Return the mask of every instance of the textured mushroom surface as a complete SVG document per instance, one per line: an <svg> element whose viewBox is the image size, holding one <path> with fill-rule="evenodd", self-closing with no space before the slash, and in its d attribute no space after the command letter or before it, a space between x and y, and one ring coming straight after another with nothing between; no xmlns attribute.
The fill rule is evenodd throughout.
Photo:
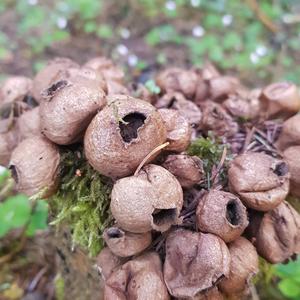
<svg viewBox="0 0 300 300"><path fill-rule="evenodd" d="M41 134L40 115L40 107L36 107L31 110L24 112L17 120L17 125L21 141L22 140L31 137L38 136Z"/></svg>
<svg viewBox="0 0 300 300"><path fill-rule="evenodd" d="M128 231L139 233L147 232L153 229L160 231L166 231L173 225L179 222L178 217L183 204L183 193L179 182L171 173L162 167L151 164L145 166L136 176L126 177L118 180L113 187L111 198L111 211L118 224L122 228Z"/></svg>
<svg viewBox="0 0 300 300"><path fill-rule="evenodd" d="M227 295L237 294L244 292L248 288L248 284L253 276L259 272L258 255L254 246L246 238L240 237L228 245L231 258L230 268L230 272L228 277L221 281L219 285L220 290Z"/></svg>
<svg viewBox="0 0 300 300"><path fill-rule="evenodd" d="M215 286L224 276L228 276L230 264L230 256L228 248L222 239L212 234L207 234L180 229L173 232L167 237L166 244L166 259L164 265L164 278L170 294L175 297L189 298L194 297L199 293Z"/></svg>
<svg viewBox="0 0 300 300"><path fill-rule="evenodd" d="M17 129L15 125L14 127L9 130L4 132L0 132L0 165L6 167L8 164L12 153L19 141L19 134Z"/></svg>
<svg viewBox="0 0 300 300"><path fill-rule="evenodd" d="M124 264L109 277L105 284L104 295L104 299L109 300L153 300L151 299L160 300L166 300L170 299L167 289L163 280L161 262L158 254L154 252L149 252Z"/></svg>
<svg viewBox="0 0 300 300"><path fill-rule="evenodd" d="M60 158L58 147L43 137L32 137L24 140L16 147L12 154L9 165L13 177L16 183L16 187L19 192L31 196L36 194L44 190L43 195L44 197L51 196L57 186Z"/></svg>
<svg viewBox="0 0 300 300"><path fill-rule="evenodd" d="M230 189L233 193L237 193L246 206L261 211L267 211L272 209L279 205L285 198L288 194L289 190L289 180L290 176L287 163L263 153L256 153L250 152L237 156L232 162L229 168L228 175Z"/></svg>
<svg viewBox="0 0 300 300"><path fill-rule="evenodd" d="M198 229L202 232L208 232L219 236L227 243L234 240L240 236L248 225L247 213L246 208L238 197L230 193L217 190L209 190L199 202L196 213Z"/></svg>
<svg viewBox="0 0 300 300"><path fill-rule="evenodd" d="M117 100L111 101L103 110L98 113L89 126L86 132L84 142L85 153L89 162L97 171L106 176L115 178L131 175L146 156L158 146L164 143L167 137L167 132L162 118L158 111L150 104L142 100L123 95L119 95L112 98ZM154 159L155 155L150 158Z"/></svg>

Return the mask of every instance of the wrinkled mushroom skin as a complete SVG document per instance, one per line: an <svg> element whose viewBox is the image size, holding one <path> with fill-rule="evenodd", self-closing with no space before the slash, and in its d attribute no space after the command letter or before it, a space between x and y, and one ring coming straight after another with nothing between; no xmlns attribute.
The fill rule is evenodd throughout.
<svg viewBox="0 0 300 300"><path fill-rule="evenodd" d="M40 109L39 107L35 107L35 108L22 114L17 120L17 125L19 132L21 141L22 140L31 137L38 136L41 134L40 117Z"/></svg>
<svg viewBox="0 0 300 300"><path fill-rule="evenodd" d="M283 156L285 160L288 164L290 173L291 174L290 179L290 193L296 197L300 197L300 146L293 146L288 148L284 151Z"/></svg>
<svg viewBox="0 0 300 300"><path fill-rule="evenodd" d="M71 144L81 139L85 130L95 115L106 103L104 91L99 87L96 81L77 77L71 80L63 80L56 82L45 91L45 97L40 106L41 126L43 134L49 139L54 142L61 145L66 145Z"/></svg>
<svg viewBox="0 0 300 300"><path fill-rule="evenodd" d="M171 154L167 156L167 157L162 166L174 175L178 180L182 187L188 188L194 186L192 185L199 183L203 179L204 173L203 166L203 162L196 156L190 156L186 154Z"/></svg>
<svg viewBox="0 0 300 300"><path fill-rule="evenodd" d="M12 153L15 148L18 144L19 140L19 133L15 125L13 128L8 131L4 132L0 132L0 165L7 167Z"/></svg>
<svg viewBox="0 0 300 300"><path fill-rule="evenodd" d="M229 187L232 192L238 194L243 202L246 206L261 211L267 211L273 209L281 203L286 197L289 191L289 180L290 174L288 170L288 166L284 161L276 159L263 153L253 153L249 152L238 156L232 162L228 170Z"/></svg>
<svg viewBox="0 0 300 300"><path fill-rule="evenodd" d="M163 280L161 262L157 253L151 252L129 261L123 265L110 276L106 282L104 292L104 299L107 300L153 300L151 299L160 300L169 300L170 298Z"/></svg>
<svg viewBox="0 0 300 300"><path fill-rule="evenodd" d="M213 131L216 135L229 137L232 136L238 132L238 125L220 104L212 102L206 102L201 106L203 111L203 115L202 120L200 125L200 129L204 131L204 132Z"/></svg>
<svg viewBox="0 0 300 300"><path fill-rule="evenodd" d="M215 190L210 190L199 202L196 213L197 219L197 224L200 231L203 232L213 233L221 238L227 243L232 241L239 237L248 225L247 213L246 208L242 203L239 198L232 194L227 192Z"/></svg>
<svg viewBox="0 0 300 300"><path fill-rule="evenodd" d="M264 258L269 262L273 264L284 262L294 255L300 253L300 216L296 210L287 202L283 202L273 210L266 213L263 217L258 231L256 235L255 244L258 254Z"/></svg>
<svg viewBox="0 0 300 300"><path fill-rule="evenodd" d="M117 100L111 103L108 99L109 104L103 110L98 113L89 126L86 132L84 141L85 153L89 162L97 171L106 176L115 178L127 176L133 173L144 158L154 149L165 142L167 137L166 129L160 114L152 105L142 100L123 95L114 96Z"/></svg>
<svg viewBox="0 0 300 300"><path fill-rule="evenodd" d="M96 260L96 264L98 268L99 272L104 280L107 280L112 273L125 262L124 259L119 257L112 253L110 249L106 247L101 250L101 252L97 255Z"/></svg>
<svg viewBox="0 0 300 300"><path fill-rule="evenodd" d="M116 182L113 188L111 198L111 211L119 226L125 230L132 232L139 233L147 232L153 229L160 231L166 231L173 225L179 222L178 217L183 204L183 193L180 185L176 178L172 174L162 167L150 164L145 166L136 176L126 177L121 179Z"/></svg>
<svg viewBox="0 0 300 300"><path fill-rule="evenodd" d="M283 151L289 147L292 146L300 145L300 114L298 114L294 116L285 121L283 124L281 132L276 143L276 145L279 149Z"/></svg>
<svg viewBox="0 0 300 300"><path fill-rule="evenodd" d="M290 117L295 114L300 110L300 95L297 87L295 84L287 82L280 82L271 84L262 90L262 93L260 99L267 109L267 116L273 118L278 116L283 117Z"/></svg>
<svg viewBox="0 0 300 300"><path fill-rule="evenodd" d="M187 120L177 111L172 109L158 109L162 117L167 130L167 140L170 144L164 149L170 151L181 152L187 149L190 143L192 131L191 127Z"/></svg>
<svg viewBox="0 0 300 300"><path fill-rule="evenodd" d="M156 83L164 93L173 92L179 92L189 99L193 98L196 91L198 78L197 74L192 70L185 70L178 68L169 68L159 73L156 79Z"/></svg>
<svg viewBox="0 0 300 300"><path fill-rule="evenodd" d="M175 297L188 298L194 297L199 293L213 287L221 279L229 275L230 257L229 251L223 240L216 236L211 234L207 234L180 229L169 234L166 241L166 257L164 265L164 279L170 294Z"/></svg>
<svg viewBox="0 0 300 300"><path fill-rule="evenodd" d="M230 268L230 272L228 278L224 278L218 285L219 289L226 295L239 294L246 290L250 281L253 276L259 272L258 259L258 255L254 246L246 238L240 237L228 245L231 258Z"/></svg>
<svg viewBox="0 0 300 300"><path fill-rule="evenodd" d="M222 294L218 289L219 288L215 287L204 292L199 294L191 299L194 300L224 300L224 298ZM182 300L184 299L179 299Z"/></svg>
<svg viewBox="0 0 300 300"><path fill-rule="evenodd" d="M23 193L29 196L35 195L45 189L43 197L49 197L54 193L57 185L59 168L60 158L59 150L53 143L42 137L32 137L24 140L16 147L11 156L9 167L15 180L18 192Z"/></svg>
<svg viewBox="0 0 300 300"><path fill-rule="evenodd" d="M29 78L22 76L13 76L4 81L1 87L0 88L0 104L7 103L11 103L19 101L22 101L26 96L30 95L30 94L32 87L32 80Z"/></svg>
<svg viewBox="0 0 300 300"><path fill-rule="evenodd" d="M67 58L56 58L50 61L49 61L47 65L38 73L36 75L33 81L33 85L32 92L33 96L37 102L41 102L42 100L42 92L47 89L55 78L60 72L72 67L79 68L79 65L73 61Z"/></svg>
<svg viewBox="0 0 300 300"><path fill-rule="evenodd" d="M114 254L120 257L127 257L139 254L141 252L147 248L151 244L152 238L151 232L141 233L143 234L137 233L133 233L124 231L117 227L110 227L104 231L103 236L104 240L112 252Z"/></svg>
<svg viewBox="0 0 300 300"><path fill-rule="evenodd" d="M169 92L159 99L158 100L155 105L158 108L165 108L177 110L188 122L191 126L197 127L200 123L201 121L202 115L201 111L197 105L191 101L187 100L181 93L175 92Z"/></svg>

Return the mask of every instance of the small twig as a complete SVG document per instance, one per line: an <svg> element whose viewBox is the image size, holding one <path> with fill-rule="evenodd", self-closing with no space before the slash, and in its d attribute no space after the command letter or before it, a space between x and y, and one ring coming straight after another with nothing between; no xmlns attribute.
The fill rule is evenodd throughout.
<svg viewBox="0 0 300 300"><path fill-rule="evenodd" d="M249 145L253 137L253 135L255 131L255 127L252 127L250 131L248 131L248 132L245 139L244 145L242 151L242 153L246 152Z"/></svg>
<svg viewBox="0 0 300 300"><path fill-rule="evenodd" d="M36 275L33 279L29 285L27 289L28 292L30 292L34 291L36 287L40 280L47 271L48 269L47 267L43 267Z"/></svg>
<svg viewBox="0 0 300 300"><path fill-rule="evenodd" d="M138 176L137 175L146 162L156 153L158 152L169 145L169 142L167 142L165 143L160 145L153 149L142 161L137 168L134 174L134 176Z"/></svg>
<svg viewBox="0 0 300 300"><path fill-rule="evenodd" d="M223 150L223 152L219 163L216 169L215 173L211 179L212 183L212 186L214 186L216 182L216 177L217 179L218 175L220 172L225 162L227 154L227 147L225 146Z"/></svg>

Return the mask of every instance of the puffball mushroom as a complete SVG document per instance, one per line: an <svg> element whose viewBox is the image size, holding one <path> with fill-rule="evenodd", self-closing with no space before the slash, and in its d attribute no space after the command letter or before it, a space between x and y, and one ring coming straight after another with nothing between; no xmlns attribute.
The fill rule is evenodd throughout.
<svg viewBox="0 0 300 300"><path fill-rule="evenodd" d="M133 233L124 231L117 227L112 227L105 229L103 233L103 237L105 241L112 253L120 257L127 257L139 254L141 252L147 248L152 242L152 237L151 232L142 233Z"/></svg>
<svg viewBox="0 0 300 300"><path fill-rule="evenodd" d="M300 214L287 202L283 202L273 210L270 211L264 214L255 238L255 244L258 254L272 264L284 262L294 255L300 253Z"/></svg>
<svg viewBox="0 0 300 300"><path fill-rule="evenodd" d="M101 111L97 114L90 124L86 132L84 142L85 153L89 162L97 171L106 176L116 178L131 175L146 156L157 147L165 142L167 137L166 129L162 118L158 111L150 104L142 100L123 95L117 95L107 100L109 104Z"/></svg>
<svg viewBox="0 0 300 300"><path fill-rule="evenodd" d="M178 111L171 109L158 109L161 115L167 130L167 140L170 144L164 149L167 150L177 152L181 152L187 149L190 143L191 137L191 131L192 133L191 127L187 120Z"/></svg>
<svg viewBox="0 0 300 300"><path fill-rule="evenodd" d="M160 300L168 300L170 299L163 279L161 262L157 253L153 252L149 252L141 256L129 261L113 272L106 282L104 292L104 299L109 300L153 300L151 299Z"/></svg>
<svg viewBox="0 0 300 300"><path fill-rule="evenodd" d="M265 106L267 110L267 117L290 117L300 111L300 96L298 88L295 84L287 82L280 82L278 83L274 83L269 85L263 89L260 99Z"/></svg>
<svg viewBox="0 0 300 300"><path fill-rule="evenodd" d="M183 94L176 92L169 92L159 99L158 100L154 105L158 108L165 108L177 110L188 122L191 126L195 126L196 127L200 124L202 116L202 115L201 111L197 105L191 101L187 100L183 95Z"/></svg>
<svg viewBox="0 0 300 300"><path fill-rule="evenodd" d="M287 163L263 153L250 152L237 156L231 163L228 172L229 187L231 192L238 194L243 202L246 206L261 211L267 211L273 209L281 203L286 197L289 191L289 181L290 175Z"/></svg>
<svg viewBox="0 0 300 300"><path fill-rule="evenodd" d="M49 197L54 193L57 185L60 159L60 156L58 147L43 137L34 137L23 140L14 150L10 158L9 168L15 181L18 192L31 196L45 190L42 197Z"/></svg>
<svg viewBox="0 0 300 300"><path fill-rule="evenodd" d="M221 136L230 137L238 132L238 125L220 104L209 101L210 102L206 102L201 106L203 111L202 118L200 126L200 129L204 131L204 132L213 131L217 136Z"/></svg>
<svg viewBox="0 0 300 300"><path fill-rule="evenodd" d="M136 233L143 233L154 229L158 231L166 231L173 225L179 223L179 216L183 203L183 193L179 182L171 173L162 167L150 164L143 167L137 175L120 179L114 184L111 196L111 202L110 206L112 214L116 220L117 224L125 230Z"/></svg>
<svg viewBox="0 0 300 300"><path fill-rule="evenodd" d="M105 94L103 90L98 85L97 81L75 76L76 77L65 80L61 80L52 84L44 93L44 98L40 105L41 126L43 134L49 139L55 143L62 145L67 145L78 141L83 137L85 130L99 110L103 108L106 103Z"/></svg>
<svg viewBox="0 0 300 300"><path fill-rule="evenodd" d="M293 146L286 149L283 154L284 159L287 163L288 164L291 176L290 177L290 193L296 197L300 197L300 146Z"/></svg>
<svg viewBox="0 0 300 300"><path fill-rule="evenodd" d="M255 275L259 272L259 268L258 255L254 246L246 238L240 237L231 242L228 246L231 258L230 268L230 272L228 278L224 278L218 285L220 291L229 296L233 294L237 294L242 293L246 290L251 279Z"/></svg>
<svg viewBox="0 0 300 300"><path fill-rule="evenodd" d="M282 129L278 138L276 145L279 149L283 151L289 147L292 146L300 145L300 114L298 114L290 118L283 123Z"/></svg>
<svg viewBox="0 0 300 300"><path fill-rule="evenodd" d="M41 134L40 117L40 107L36 107L31 110L24 112L17 120L17 125L20 137L21 140L26 139L25 138L37 136Z"/></svg>
<svg viewBox="0 0 300 300"><path fill-rule="evenodd" d="M32 80L29 78L22 76L12 76L5 80L2 85L0 89L0 104L7 103L11 103L19 101L23 101L23 99L27 96L29 96L32 88Z"/></svg>
<svg viewBox="0 0 300 300"><path fill-rule="evenodd" d="M175 176L178 180L182 187L189 188L198 183L202 180L204 176L203 163L199 157L195 156L190 156L186 154L169 154L166 159L162 165L165 168Z"/></svg>
<svg viewBox="0 0 300 300"><path fill-rule="evenodd" d="M230 258L229 250L223 240L212 234L206 234L199 232L194 232L187 230L179 229L169 234L166 241L166 257L164 265L164 279L170 294L175 297L191 298L204 291L215 286L221 278L229 276Z"/></svg>
<svg viewBox="0 0 300 300"><path fill-rule="evenodd" d="M12 152L18 144L19 140L19 133L15 125L13 127L6 131L0 131L0 165L5 167L8 165Z"/></svg>
<svg viewBox="0 0 300 300"><path fill-rule="evenodd" d="M196 91L198 79L197 73L192 70L186 70L178 68L168 68L158 74L155 80L157 84L164 93L173 92L179 92L189 99L192 99Z"/></svg>
<svg viewBox="0 0 300 300"><path fill-rule="evenodd" d="M246 207L242 203L239 198L232 194L227 192L216 190L209 190L199 202L196 213L197 223L198 229L202 232L212 233L220 237L227 243L234 240L240 236L248 225L248 221Z"/></svg>
<svg viewBox="0 0 300 300"><path fill-rule="evenodd" d="M42 96L42 92L47 89L58 74L68 68L73 68L71 67L79 68L79 65L73 61L67 58L66 58L59 57L49 61L47 65L39 72L38 72L33 80L33 84L32 91L33 96L37 102L41 102L43 97Z"/></svg>
<svg viewBox="0 0 300 300"><path fill-rule="evenodd" d="M209 289L206 291L197 295L197 296L192 298L192 300L224 300L224 298L222 294L218 289L217 287L212 287L214 288Z"/></svg>

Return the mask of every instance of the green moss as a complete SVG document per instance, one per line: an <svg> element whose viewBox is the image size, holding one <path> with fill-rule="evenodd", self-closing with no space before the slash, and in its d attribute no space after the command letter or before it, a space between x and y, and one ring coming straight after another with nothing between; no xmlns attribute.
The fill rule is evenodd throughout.
<svg viewBox="0 0 300 300"><path fill-rule="evenodd" d="M65 282L61 274L57 274L55 277L54 282L55 292L55 296L57 300L64 300L65 286Z"/></svg>
<svg viewBox="0 0 300 300"><path fill-rule="evenodd" d="M62 153L61 172L61 180L59 190L50 200L51 210L54 216L54 221L51 222L51 225L66 225L71 231L74 245L79 245L86 249L93 256L99 253L103 246L102 233L104 229L111 224L112 218L109 211L110 195L112 187L112 182L97 172L89 165L84 157L82 149L75 151L67 150Z"/></svg>

